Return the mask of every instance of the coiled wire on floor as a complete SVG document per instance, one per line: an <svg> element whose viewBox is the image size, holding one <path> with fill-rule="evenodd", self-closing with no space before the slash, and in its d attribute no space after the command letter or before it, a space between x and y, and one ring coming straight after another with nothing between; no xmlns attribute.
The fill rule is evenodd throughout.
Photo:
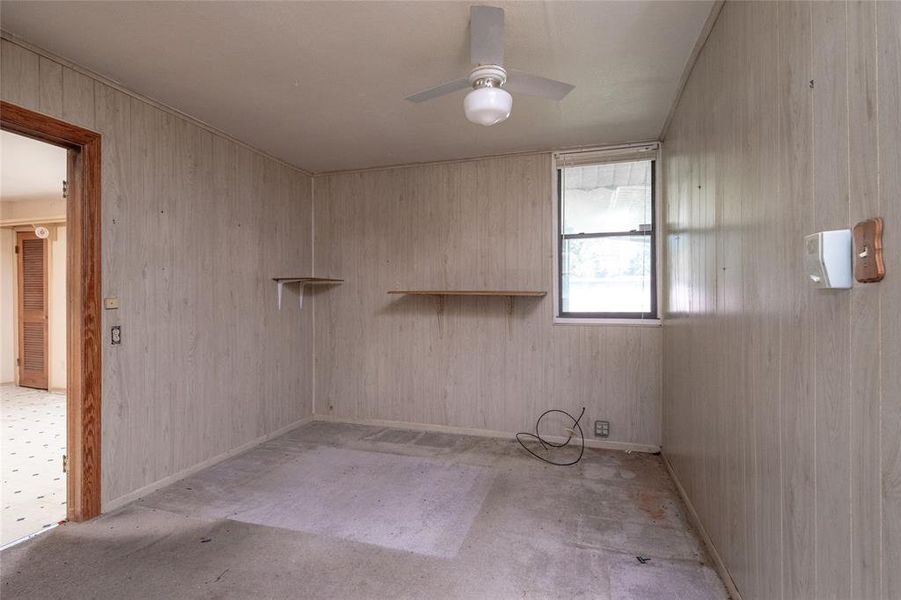
<svg viewBox="0 0 901 600"><path fill-rule="evenodd" d="M516 439L527 452L536 458L546 463L557 466L571 466L577 464L583 457L585 446L585 437L580 422L586 410L584 406L577 418L563 409L549 409L542 413L538 418L535 425L535 433L521 432L516 434ZM560 413L573 421L573 426L567 429L569 433L565 441L556 444L542 437L539 431L542 419L553 413ZM566 447L572 440L577 429L581 442L579 454L574 460L564 462L552 460L536 453L523 442L523 437L536 440L544 448L545 452Z"/></svg>

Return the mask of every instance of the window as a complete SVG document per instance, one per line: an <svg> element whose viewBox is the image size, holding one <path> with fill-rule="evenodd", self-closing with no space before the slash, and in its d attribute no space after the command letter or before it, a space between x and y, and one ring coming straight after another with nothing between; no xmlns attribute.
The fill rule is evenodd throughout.
<svg viewBox="0 0 901 600"><path fill-rule="evenodd" d="M655 152L631 153L631 157L605 160L596 157L594 162L568 160L565 154L558 161L558 309L558 318L657 319L656 293Z"/></svg>

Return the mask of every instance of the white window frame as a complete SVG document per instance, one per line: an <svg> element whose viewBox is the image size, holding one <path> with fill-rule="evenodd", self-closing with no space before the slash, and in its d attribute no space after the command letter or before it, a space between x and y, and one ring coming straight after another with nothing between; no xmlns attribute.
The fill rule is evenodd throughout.
<svg viewBox="0 0 901 600"><path fill-rule="evenodd" d="M597 325L620 326L658 327L662 325L661 313L662 305L661 265L663 261L662 251L662 203L661 150L659 141L609 147L595 148L573 151L561 151L553 153L552 167L553 250L553 325ZM626 160L632 157L636 160L655 160L656 179L654 203L655 250L656 258L654 266L655 273L657 317L644 319L593 317L561 317L559 304L561 295L559 266L560 204L558 178L558 170L566 166L575 166L581 164L594 164L611 161Z"/></svg>

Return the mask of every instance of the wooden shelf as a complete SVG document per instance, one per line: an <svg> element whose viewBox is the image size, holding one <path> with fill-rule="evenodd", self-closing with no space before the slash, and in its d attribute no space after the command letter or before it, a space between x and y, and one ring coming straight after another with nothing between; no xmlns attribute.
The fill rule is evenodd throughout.
<svg viewBox="0 0 901 600"><path fill-rule="evenodd" d="M444 312L445 299L450 296L461 297L502 297L506 298L508 316L513 314L513 308L514 298L520 297L533 298L546 296L547 292L535 290L390 290L387 294L415 296L429 296L437 299L437 305L436 309L439 315Z"/></svg>
<svg viewBox="0 0 901 600"><path fill-rule="evenodd" d="M309 277L291 277L273 278L273 281L286 283L303 282L306 284L334 284L341 283L345 280L341 279L325 278L307 276Z"/></svg>
<svg viewBox="0 0 901 600"><path fill-rule="evenodd" d="M328 278L309 276L303 277L284 277L272 278L277 284L278 308L281 309L283 288L285 284L300 283L300 292L299 301L301 310L303 306L304 290L305 285L335 285L343 283L343 279Z"/></svg>
<svg viewBox="0 0 901 600"><path fill-rule="evenodd" d="M541 297L546 296L547 292L543 291L501 290L390 290L388 294L410 295L423 296L490 296L515 297Z"/></svg>

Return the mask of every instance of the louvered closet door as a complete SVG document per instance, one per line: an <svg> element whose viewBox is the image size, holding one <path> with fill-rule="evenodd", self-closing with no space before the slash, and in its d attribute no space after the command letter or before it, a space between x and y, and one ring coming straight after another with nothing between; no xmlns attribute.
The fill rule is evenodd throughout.
<svg viewBox="0 0 901 600"><path fill-rule="evenodd" d="M47 389L48 385L48 249L47 240L37 238L33 232L19 232L17 236L19 345L18 350L19 385L32 388Z"/></svg>

